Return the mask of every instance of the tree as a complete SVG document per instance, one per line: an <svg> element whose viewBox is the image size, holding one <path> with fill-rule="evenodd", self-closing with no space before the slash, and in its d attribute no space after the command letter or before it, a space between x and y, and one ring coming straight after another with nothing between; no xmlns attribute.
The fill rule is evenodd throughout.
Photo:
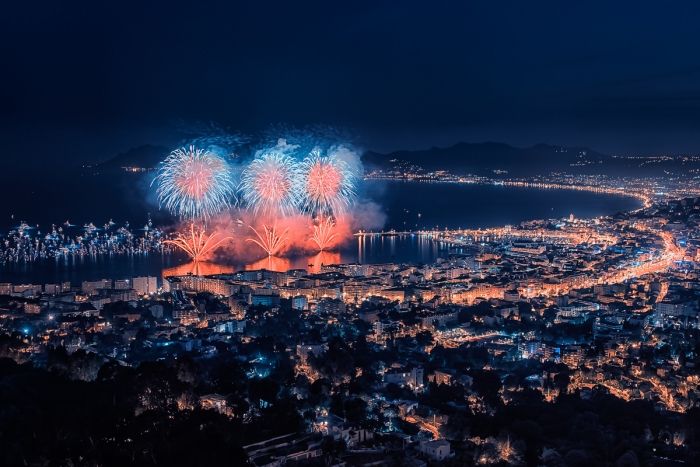
<svg viewBox="0 0 700 467"><path fill-rule="evenodd" d="M280 388L276 382L269 378L256 379L251 380L249 383L249 398L259 406L265 405L262 403L272 404L277 400L277 396Z"/></svg>
<svg viewBox="0 0 700 467"><path fill-rule="evenodd" d="M359 398L352 398L344 401L343 405L343 417L352 423L358 424L364 421L366 417L366 411L367 405L365 401Z"/></svg>
<svg viewBox="0 0 700 467"><path fill-rule="evenodd" d="M416 334L415 338L419 346L425 347L433 344L434 342L433 336L431 332L427 330L420 332Z"/></svg>
<svg viewBox="0 0 700 467"><path fill-rule="evenodd" d="M473 370L470 374L473 379L472 388L475 392L487 402L495 406L500 401L499 392L502 387L502 384L499 376L495 371L487 370Z"/></svg>

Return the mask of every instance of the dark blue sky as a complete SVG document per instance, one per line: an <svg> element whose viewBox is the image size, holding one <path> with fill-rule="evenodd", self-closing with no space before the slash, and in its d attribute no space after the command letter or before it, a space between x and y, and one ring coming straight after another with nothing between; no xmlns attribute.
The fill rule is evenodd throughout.
<svg viewBox="0 0 700 467"><path fill-rule="evenodd" d="M4 6L0 21L0 50L3 64L0 79L0 122L10 160L40 159L59 162L98 159L140 143L168 142L177 126L206 120L241 131L256 131L277 123L300 125L323 123L352 129L365 147L383 150L450 144L457 141L495 140L523 146L539 142L589 146L605 152L700 151L700 6L699 2L589 1L345 1L100 2L18 1Z"/></svg>

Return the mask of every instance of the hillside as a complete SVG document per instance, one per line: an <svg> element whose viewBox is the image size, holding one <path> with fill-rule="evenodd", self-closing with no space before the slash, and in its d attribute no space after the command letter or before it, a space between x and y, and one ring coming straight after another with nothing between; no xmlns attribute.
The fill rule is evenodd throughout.
<svg viewBox="0 0 700 467"><path fill-rule="evenodd" d="M518 148L503 143L487 142L485 143L459 143L446 148L434 148L412 151L398 151L387 154L368 152L363 156L363 160L368 166L387 167L393 165L392 160L397 160L421 166L427 170L445 169L458 173L487 174L497 170L504 170L516 175L531 175L558 171L595 173L603 168L615 165L613 158L585 148L565 148L543 144L525 148Z"/></svg>
<svg viewBox="0 0 700 467"><path fill-rule="evenodd" d="M139 167L149 169L156 168L161 161L171 152L165 147L147 144L139 147L133 148L123 153L118 154L112 158L100 163L95 166L103 172L114 170L119 170L123 167Z"/></svg>

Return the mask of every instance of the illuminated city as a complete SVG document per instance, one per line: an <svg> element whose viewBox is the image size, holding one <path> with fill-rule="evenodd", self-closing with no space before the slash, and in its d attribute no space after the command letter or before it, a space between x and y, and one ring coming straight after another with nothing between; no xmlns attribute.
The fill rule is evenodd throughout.
<svg viewBox="0 0 700 467"><path fill-rule="evenodd" d="M428 4L410 1L399 5L281 4L163 5L12 5L3 34L9 52L0 93L0 128L6 141L0 237L0 465L47 466L488 466L700 466L700 112L694 42L700 6L675 4L651 9L643 5Z"/></svg>

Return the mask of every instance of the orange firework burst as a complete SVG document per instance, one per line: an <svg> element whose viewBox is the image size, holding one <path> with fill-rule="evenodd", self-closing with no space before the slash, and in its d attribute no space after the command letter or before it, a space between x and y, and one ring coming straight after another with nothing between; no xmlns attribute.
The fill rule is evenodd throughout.
<svg viewBox="0 0 700 467"><path fill-rule="evenodd" d="M194 223L190 223L190 228L188 233L178 233L174 239L170 240L165 240L164 243L172 245L180 249L186 253L196 262L200 261L211 254L220 245L232 237L224 236L218 233L207 234L203 227L196 227Z"/></svg>
<svg viewBox="0 0 700 467"><path fill-rule="evenodd" d="M272 256L279 252L287 242L288 238L288 229L284 229L281 233L277 232L276 226L270 227L266 225L263 225L264 232L262 234L253 227L249 226L250 228L255 234L257 238L248 238L245 240L254 243L261 247L269 256Z"/></svg>
<svg viewBox="0 0 700 467"><path fill-rule="evenodd" d="M325 219L319 220L318 224L313 225L313 233L311 238L321 252L326 250L337 237L337 233L334 232L335 226L335 222L332 217L326 217Z"/></svg>

